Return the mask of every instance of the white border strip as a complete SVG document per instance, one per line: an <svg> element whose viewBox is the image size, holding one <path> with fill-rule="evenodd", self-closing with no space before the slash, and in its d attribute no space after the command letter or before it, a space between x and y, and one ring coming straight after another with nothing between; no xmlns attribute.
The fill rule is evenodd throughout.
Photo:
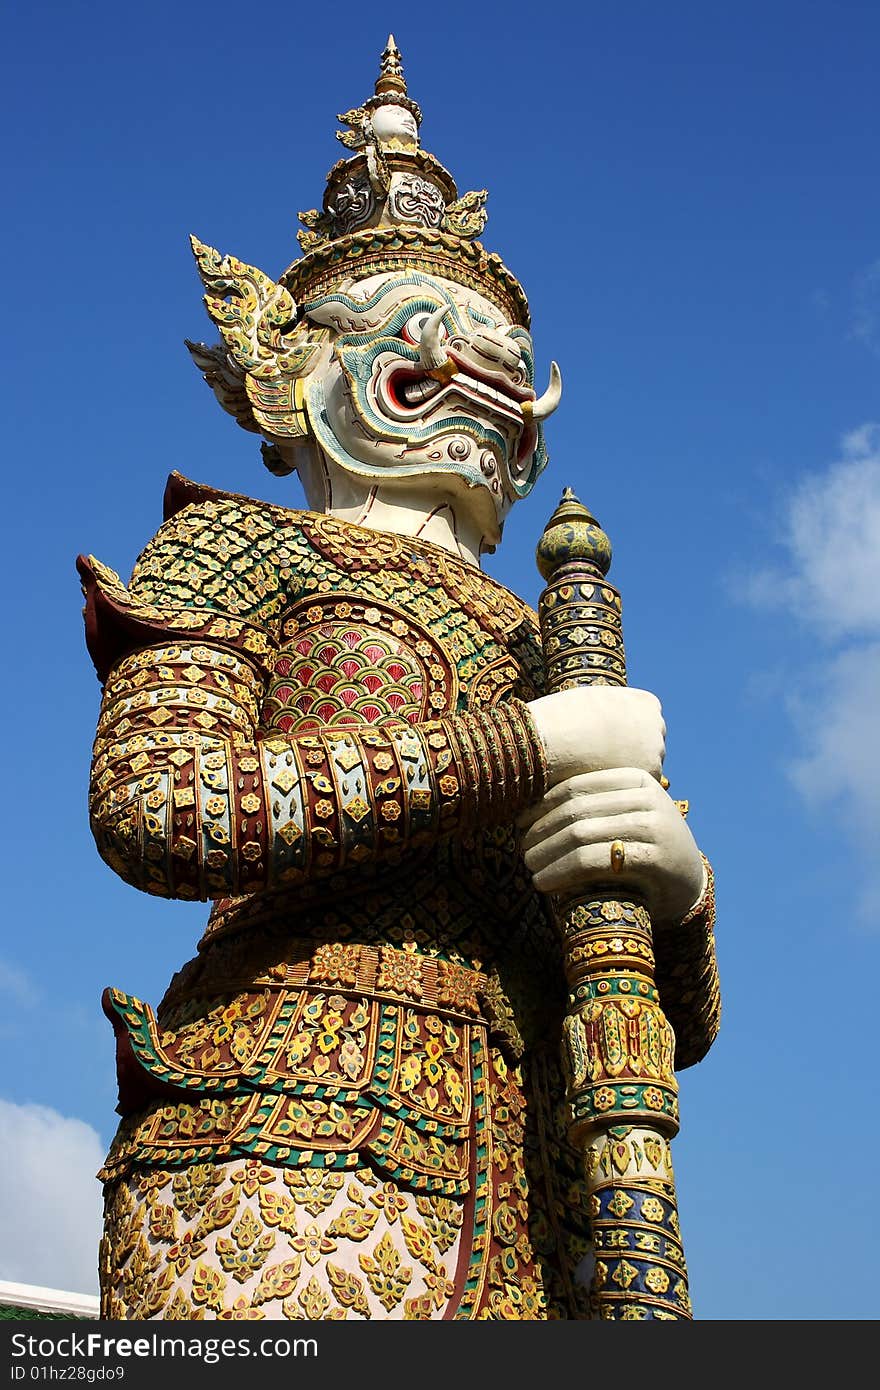
<svg viewBox="0 0 880 1390"><path fill-rule="evenodd" d="M48 1312L95 1319L99 1318L99 1300L97 1296L80 1294L49 1288L0 1280L0 1304L37 1312Z"/></svg>

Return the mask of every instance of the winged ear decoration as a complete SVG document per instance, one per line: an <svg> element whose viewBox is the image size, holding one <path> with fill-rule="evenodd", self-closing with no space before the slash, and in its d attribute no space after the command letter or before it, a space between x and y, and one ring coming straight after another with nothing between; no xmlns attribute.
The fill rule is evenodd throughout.
<svg viewBox="0 0 880 1390"><path fill-rule="evenodd" d="M326 334L297 324L297 307L290 293L257 268L226 255L192 237L191 242L199 273L208 292L203 298L209 315L221 333L223 346L188 345L195 361L222 404L246 429L254 429L275 438L294 439L308 433L303 401L303 381L315 363ZM249 412L254 423L247 423Z"/></svg>
<svg viewBox="0 0 880 1390"><path fill-rule="evenodd" d="M249 432L260 433L260 426L256 423L250 401L247 394L244 376L231 362L223 344L210 345L185 339L185 344L197 368L202 372L205 382L210 386L222 407L233 416L241 427Z"/></svg>
<svg viewBox="0 0 880 1390"><path fill-rule="evenodd" d="M470 191L456 201L447 205L444 222L444 228L454 234L470 240L482 234L488 216L485 205L488 194L486 189Z"/></svg>
<svg viewBox="0 0 880 1390"><path fill-rule="evenodd" d="M349 149L356 150L362 149L369 139L369 120L365 107L361 106L338 115L337 120L351 128L347 131L337 131L335 137Z"/></svg>
<svg viewBox="0 0 880 1390"><path fill-rule="evenodd" d="M223 256L215 249L192 237L191 241L199 273L208 292L204 299L209 316L217 326L232 357L246 372L274 374L290 350L284 339L294 330L297 312L292 296L257 268L246 264L231 256Z"/></svg>

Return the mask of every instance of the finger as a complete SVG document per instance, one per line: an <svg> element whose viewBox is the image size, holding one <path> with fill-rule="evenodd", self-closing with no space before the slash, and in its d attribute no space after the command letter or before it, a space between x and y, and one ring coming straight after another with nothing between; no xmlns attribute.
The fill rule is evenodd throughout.
<svg viewBox="0 0 880 1390"><path fill-rule="evenodd" d="M582 792L575 793L561 805L553 807L543 816L532 824L522 839L522 848L527 849L536 843L584 819L631 815L650 811L655 805L652 793L646 786L620 791L599 792L587 794Z"/></svg>
<svg viewBox="0 0 880 1390"><path fill-rule="evenodd" d="M656 712L662 716L662 704L659 698L654 692L646 690L640 687L628 685L624 687L627 693L625 698L629 698L634 702L638 702L652 707Z"/></svg>
<svg viewBox="0 0 880 1390"><path fill-rule="evenodd" d="M572 790L587 792L621 791L646 786L650 775L640 768L623 767L614 769L606 769L578 774L559 783L549 790L540 801L523 811L518 818L518 824L525 829L555 806L562 805L569 797Z"/></svg>
<svg viewBox="0 0 880 1390"><path fill-rule="evenodd" d="M643 882L647 882L647 868L644 848L634 845L627 845L627 858L624 871L621 875L611 873L609 848L608 844L599 846L582 847L533 872L532 879L535 888L542 893L583 893L595 885L612 886L618 894L629 889L641 889Z"/></svg>
<svg viewBox="0 0 880 1390"><path fill-rule="evenodd" d="M632 845L653 846L655 842L649 817L634 816L626 819L615 817L585 820L531 846L522 856L527 867L531 873L580 849L589 851L598 846L602 847L605 861L610 864L610 847L613 840L621 839L628 855ZM624 823L627 828L623 834Z"/></svg>

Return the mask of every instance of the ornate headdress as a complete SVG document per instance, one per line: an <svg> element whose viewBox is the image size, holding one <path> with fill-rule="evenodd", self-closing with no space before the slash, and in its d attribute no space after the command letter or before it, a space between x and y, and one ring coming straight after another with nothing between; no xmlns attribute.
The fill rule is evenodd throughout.
<svg viewBox="0 0 880 1390"><path fill-rule="evenodd" d="M330 169L322 209L301 213L303 254L277 279L192 238L208 313L221 332L222 344L188 343L191 355L223 406L245 429L264 435L266 466L280 475L301 466L290 450L311 439L343 472L388 483L440 472L463 479L468 488L491 491L499 522L512 501L527 494L547 460L541 424L560 402L561 379L553 362L547 391L536 398L528 306L523 289L497 256L475 240L485 224L485 189L459 196L451 174L419 144L420 109L408 95L397 46L390 35L373 97L338 118L348 127L338 137L353 154ZM497 310L497 317L459 291L476 293ZM382 277L367 290L359 288L369 277Z"/></svg>
<svg viewBox="0 0 880 1390"><path fill-rule="evenodd" d="M408 95L399 50L391 34L383 54L373 97L337 118L349 128L336 134L353 155L337 162L329 172L322 209L299 213L305 229L297 235L305 254L290 265L279 280L299 303L326 293L348 278L361 278L375 273L413 269L453 280L477 291L499 307L509 321L529 327L529 312L525 292L497 254L489 252L476 240L486 224L486 190L472 191L459 197L454 178L434 156L419 147L420 108Z"/></svg>

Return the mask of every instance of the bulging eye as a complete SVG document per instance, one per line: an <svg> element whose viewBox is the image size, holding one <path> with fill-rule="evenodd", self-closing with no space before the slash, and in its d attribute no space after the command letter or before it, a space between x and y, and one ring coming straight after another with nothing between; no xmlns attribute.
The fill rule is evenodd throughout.
<svg viewBox="0 0 880 1390"><path fill-rule="evenodd" d="M400 333L404 340L414 345L419 345L424 327L431 316L432 311L419 311L410 317L401 328ZM441 324L439 330L439 335L441 342L449 336L445 325Z"/></svg>

